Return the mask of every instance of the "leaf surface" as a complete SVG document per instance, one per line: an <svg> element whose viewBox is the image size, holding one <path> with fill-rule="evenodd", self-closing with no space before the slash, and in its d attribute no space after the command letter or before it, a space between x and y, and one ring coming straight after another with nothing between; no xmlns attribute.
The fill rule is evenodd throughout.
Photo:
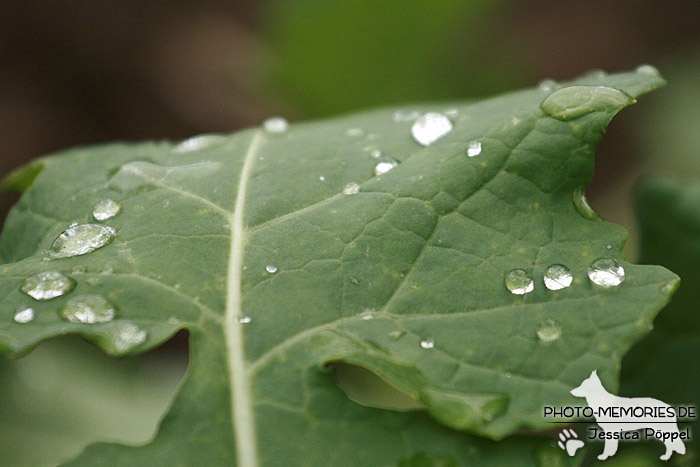
<svg viewBox="0 0 700 467"><path fill-rule="evenodd" d="M553 426L542 418L542 406L576 403L569 392L595 368L609 389L616 388L621 356L648 331L652 320L672 292L678 278L661 267L631 265L620 256L625 230L596 218L581 191L592 177L594 149L610 119L638 96L663 84L659 75L641 71L609 75L590 75L568 83L561 90L541 88L507 94L476 103L413 106L410 110L447 113L454 129L427 147L411 138L411 121L396 117L395 109L382 109L324 121L296 124L282 134L254 128L226 136L210 135L175 146L168 143L116 144L73 150L45 158L11 177L10 186L27 188L0 237L1 348L19 357L48 337L77 333L114 355L134 354L156 347L181 328L190 331L190 367L154 442L140 448L101 443L88 448L73 465L194 465L419 465L452 461L459 465L533 464L552 455L568 462L542 438L511 436L523 430L549 430ZM335 382L327 364L341 361L364 367L426 406L426 412L402 413L360 406L349 400ZM100 224L91 215L94 205L109 198L121 205L120 213L102 223L118 231L114 241L82 256L45 259L54 241L72 222ZM61 310L80 295L100 295L115 306L116 320L90 325L61 319ZM51 269L75 280L75 290L51 300L35 301L19 290L26 277ZM626 270L623 284L605 289L588 281L587 267L598 258L615 258ZM574 276L570 287L551 291L542 284L546 268L564 264ZM533 292L515 296L503 284L508 273L518 268L534 277ZM399 163L391 171L375 176L376 150ZM31 305L37 317L25 325L12 321L16 308ZM342 194L348 183L358 183L359 193ZM481 143L479 155L466 155L475 142Z"/></svg>

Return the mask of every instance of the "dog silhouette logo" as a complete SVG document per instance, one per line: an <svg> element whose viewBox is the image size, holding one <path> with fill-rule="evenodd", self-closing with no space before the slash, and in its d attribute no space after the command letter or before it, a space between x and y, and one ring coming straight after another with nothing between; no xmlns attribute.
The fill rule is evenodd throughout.
<svg viewBox="0 0 700 467"><path fill-rule="evenodd" d="M604 439L605 443L603 452L598 456L598 460L604 460L614 455L617 451L619 438L628 439L622 434L629 431L644 430L645 436L650 435L665 443L666 451L659 459L667 461L673 453L685 454L685 446L678 428L675 409L671 406L659 400L651 398L630 398L620 397L610 393L605 389L595 370L575 389L569 392L576 397L585 398L587 405L592 409L596 422L603 432L598 437Z"/></svg>

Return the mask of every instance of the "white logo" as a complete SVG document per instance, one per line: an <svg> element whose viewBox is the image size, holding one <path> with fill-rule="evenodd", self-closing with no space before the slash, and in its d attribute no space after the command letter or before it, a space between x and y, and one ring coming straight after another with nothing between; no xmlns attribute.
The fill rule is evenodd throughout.
<svg viewBox="0 0 700 467"><path fill-rule="evenodd" d="M561 449L566 451L569 456L574 456L578 449L584 446L584 442L578 439L578 435L572 429L565 428L559 435L560 441L558 441L558 445Z"/></svg>
<svg viewBox="0 0 700 467"><path fill-rule="evenodd" d="M659 458L664 461L669 459L673 452L685 455L685 446L682 440L685 433L680 432L678 428L675 409L667 403L651 398L627 398L615 396L606 391L595 370L579 386L571 391L573 396L585 398L587 404L592 410L597 424L603 429L596 437L605 440L603 452L598 456L598 460L604 460L614 455L617 451L619 439L627 439L626 432L644 429L645 437L651 435L664 443L667 451ZM570 435L566 439L566 443L560 434L560 446L573 456L569 450L569 443L573 442Z"/></svg>

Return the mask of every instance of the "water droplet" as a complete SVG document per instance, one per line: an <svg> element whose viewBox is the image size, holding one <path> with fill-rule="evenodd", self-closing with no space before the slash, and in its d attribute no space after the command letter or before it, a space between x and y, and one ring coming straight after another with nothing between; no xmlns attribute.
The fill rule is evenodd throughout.
<svg viewBox="0 0 700 467"><path fill-rule="evenodd" d="M455 108L451 108L446 110L445 109L444 114L447 116L451 117L455 117L459 115L459 110Z"/></svg>
<svg viewBox="0 0 700 467"><path fill-rule="evenodd" d="M108 322L113 320L115 315L115 310L112 304L100 295L80 295L69 300L60 312L60 316L64 319L71 322L90 324Z"/></svg>
<svg viewBox="0 0 700 467"><path fill-rule="evenodd" d="M507 273L505 279L505 285L510 292L516 295L523 295L532 292L534 288L534 283L530 274L524 270L520 269L516 269Z"/></svg>
<svg viewBox="0 0 700 467"><path fill-rule="evenodd" d="M360 128L348 128L344 133L345 136L349 136L356 137L362 136L366 133Z"/></svg>
<svg viewBox="0 0 700 467"><path fill-rule="evenodd" d="M70 227L58 236L51 247L49 255L52 259L69 257L87 254L112 242L117 233L114 228L107 226L95 224L78 224Z"/></svg>
<svg viewBox="0 0 700 467"><path fill-rule="evenodd" d="M370 320L374 318L375 318L376 311L372 309L366 309L364 312L359 315L360 319L365 320Z"/></svg>
<svg viewBox="0 0 700 467"><path fill-rule="evenodd" d="M34 320L35 316L35 312L33 308L29 307L19 307L15 312L13 318L15 322L22 324L28 323Z"/></svg>
<svg viewBox="0 0 700 467"><path fill-rule="evenodd" d="M435 341L432 339L424 339L420 341L420 344L421 348L426 349L433 349L435 345Z"/></svg>
<svg viewBox="0 0 700 467"><path fill-rule="evenodd" d="M565 87L555 91L546 98L540 106L545 113L554 118L565 121L571 120L593 112L600 111L609 112L617 110L635 102L633 98L616 89L603 86L583 86L579 85Z"/></svg>
<svg viewBox="0 0 700 467"><path fill-rule="evenodd" d="M103 221L111 218L117 215L121 209L120 205L111 199L100 200L94 207L93 212L93 217L98 221Z"/></svg>
<svg viewBox="0 0 700 467"><path fill-rule="evenodd" d="M573 281L573 277L570 271L567 267L560 264L554 264L547 268L544 275L544 283L547 289L554 291L569 287Z"/></svg>
<svg viewBox="0 0 700 467"><path fill-rule="evenodd" d="M426 113L415 121L411 128L411 132L414 139L420 144L424 146L428 146L447 134L452 130L452 123L447 117L439 113Z"/></svg>
<svg viewBox="0 0 700 467"><path fill-rule="evenodd" d="M549 343L553 342L557 340L561 337L562 333L562 328L556 321L549 319L542 321L539 326L537 330L537 338L544 343Z"/></svg>
<svg viewBox="0 0 700 467"><path fill-rule="evenodd" d="M380 175L388 172L398 165L398 161L392 158L388 157L383 157L379 159L379 160L374 169L374 175Z"/></svg>
<svg viewBox="0 0 700 467"><path fill-rule="evenodd" d="M142 344L147 340L148 332L136 325L130 322L122 322L118 323L115 323L110 331L113 335L113 343L115 350L121 353L129 351L141 344Z"/></svg>
<svg viewBox="0 0 700 467"><path fill-rule="evenodd" d="M578 187L573 193L573 202L576 209L584 218L592 220L598 220L599 218L598 214L596 213L590 205L585 195L585 189L582 187Z"/></svg>
<svg viewBox="0 0 700 467"><path fill-rule="evenodd" d="M370 150L369 154L372 158L379 159L383 154L381 150L379 149L374 149Z"/></svg>
<svg viewBox="0 0 700 467"><path fill-rule="evenodd" d="M248 316L239 316L237 319L237 321L241 324L248 324L252 322L252 318Z"/></svg>
<svg viewBox="0 0 700 467"><path fill-rule="evenodd" d="M56 271L45 271L33 275L25 279L22 284L20 290L36 300L49 300L61 296L70 291L76 286L75 281Z"/></svg>
<svg viewBox="0 0 700 467"><path fill-rule="evenodd" d="M393 341L396 341L402 338L406 333L405 331L399 330L394 330L389 333L389 339Z"/></svg>
<svg viewBox="0 0 700 467"><path fill-rule="evenodd" d="M612 287L620 285L625 280L625 272L623 267L617 263L616 259L608 258L601 258L591 263L588 269L588 277L593 283L603 287Z"/></svg>
<svg viewBox="0 0 700 467"><path fill-rule="evenodd" d="M325 176L319 176L319 180L321 181L325 181L325 179L326 181Z"/></svg>
<svg viewBox="0 0 700 467"><path fill-rule="evenodd" d="M467 152L468 157L473 157L477 156L481 153L482 147L482 146L481 142L477 141L474 141L470 142L468 147Z"/></svg>
<svg viewBox="0 0 700 467"><path fill-rule="evenodd" d="M394 112L393 118L395 122L413 121L418 118L420 114L417 110L409 109L401 109Z"/></svg>
<svg viewBox="0 0 700 467"><path fill-rule="evenodd" d="M606 249L610 250L614 247L610 244L608 244L607 246L606 244Z"/></svg>
<svg viewBox="0 0 700 467"><path fill-rule="evenodd" d="M287 120L282 117L271 117L263 122L263 128L269 133L283 133L287 131L289 125Z"/></svg>
<svg viewBox="0 0 700 467"><path fill-rule="evenodd" d="M205 134L192 137L185 140L173 147L172 151L180 153L196 151L220 145L224 143L227 138L220 135Z"/></svg>
<svg viewBox="0 0 700 467"><path fill-rule="evenodd" d="M639 66L636 70L637 73L649 76L659 76L660 74L659 72L654 66L646 64L644 64Z"/></svg>
<svg viewBox="0 0 700 467"><path fill-rule="evenodd" d="M277 272L278 270L278 268L276 266L272 265L267 265L265 268L268 273L273 274Z"/></svg>
<svg viewBox="0 0 700 467"><path fill-rule="evenodd" d="M555 81L551 79L543 79L538 85L538 89L542 91L547 92L557 89L561 86Z"/></svg>
<svg viewBox="0 0 700 467"><path fill-rule="evenodd" d="M348 182L350 183L346 184L342 191L343 195L350 195L358 193L360 189L360 185L354 182Z"/></svg>

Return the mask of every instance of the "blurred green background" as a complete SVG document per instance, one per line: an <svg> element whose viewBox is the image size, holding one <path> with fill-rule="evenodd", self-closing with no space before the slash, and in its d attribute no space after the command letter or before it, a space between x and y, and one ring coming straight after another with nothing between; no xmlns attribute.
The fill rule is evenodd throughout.
<svg viewBox="0 0 700 467"><path fill-rule="evenodd" d="M696 1L652 2L596 0L463 0L289 0L246 2L163 0L94 0L72 1L2 0L0 10L0 175L37 156L63 148L114 140L178 139L204 132L228 132L259 123L270 115L284 115L292 121L321 117L377 105L446 99L471 99L534 84L545 78L567 79L593 69L624 71L645 62L656 65L670 84L615 118L597 152L595 178L587 191L590 202L603 218L625 225L632 235L625 254L636 259L637 232L633 207L633 186L641 176L662 173L684 179L700 176L700 4ZM0 361L0 463L12 458L11 465L50 465L74 455L92 440L145 441L151 436L186 367L186 336L181 334L161 350L133 359L114 361L74 338L49 342L19 362ZM1 218L16 199L8 195L0 201Z"/></svg>

